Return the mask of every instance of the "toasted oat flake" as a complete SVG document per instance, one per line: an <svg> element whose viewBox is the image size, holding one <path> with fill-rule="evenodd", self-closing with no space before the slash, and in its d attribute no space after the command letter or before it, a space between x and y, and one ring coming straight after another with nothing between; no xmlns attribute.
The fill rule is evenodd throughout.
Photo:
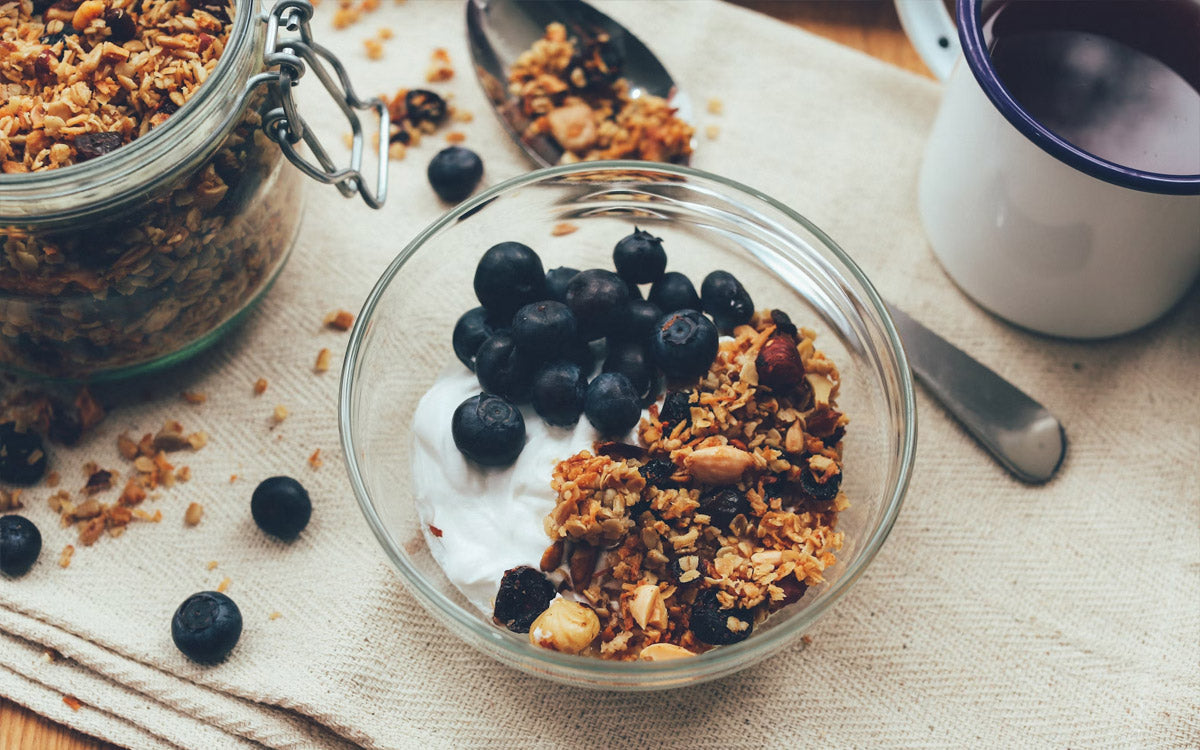
<svg viewBox="0 0 1200 750"><path fill-rule="evenodd" d="M314 366L314 371L318 373L323 373L328 371L330 367L331 357L331 351L327 348L322 348L318 353Z"/></svg>
<svg viewBox="0 0 1200 750"><path fill-rule="evenodd" d="M555 225L551 231L551 235L556 237L568 235L578 231L579 227L577 225L567 222L563 222Z"/></svg>
<svg viewBox="0 0 1200 750"><path fill-rule="evenodd" d="M354 315L348 311L344 310L337 310L327 314L324 319L324 324L328 327L341 331L347 331L352 327L354 320Z"/></svg>

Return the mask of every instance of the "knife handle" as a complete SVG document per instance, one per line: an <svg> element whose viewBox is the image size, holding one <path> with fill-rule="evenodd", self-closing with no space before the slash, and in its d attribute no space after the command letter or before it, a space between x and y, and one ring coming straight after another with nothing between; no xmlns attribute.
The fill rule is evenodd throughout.
<svg viewBox="0 0 1200 750"><path fill-rule="evenodd" d="M1053 477L1065 457L1067 442L1064 427L1046 408L996 373L937 335L902 311L888 304L915 376L930 392L998 462L1020 480L1036 484L1044 483Z"/></svg>

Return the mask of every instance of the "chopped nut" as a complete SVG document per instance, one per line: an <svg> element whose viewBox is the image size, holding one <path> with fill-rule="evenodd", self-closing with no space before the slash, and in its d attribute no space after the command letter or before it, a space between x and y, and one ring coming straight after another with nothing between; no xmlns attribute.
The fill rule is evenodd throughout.
<svg viewBox="0 0 1200 750"><path fill-rule="evenodd" d="M79 699L71 695L64 695L62 699L64 703L74 711L78 711L81 706L84 705Z"/></svg>
<svg viewBox="0 0 1200 750"><path fill-rule="evenodd" d="M272 419L277 424L282 423L289 415L288 409L282 405L276 405L273 411Z"/></svg>
<svg viewBox="0 0 1200 750"><path fill-rule="evenodd" d="M228 590L231 583L231 580L227 575L218 585L216 589L219 592L223 593Z"/></svg>
<svg viewBox="0 0 1200 750"><path fill-rule="evenodd" d="M314 366L314 371L318 373L323 373L329 370L331 357L331 351L327 348L322 348L318 353Z"/></svg>
<svg viewBox="0 0 1200 750"><path fill-rule="evenodd" d="M833 386L832 380L823 375L814 373L810 373L805 376L812 389L814 401L815 405L829 405Z"/></svg>
<svg viewBox="0 0 1200 750"><path fill-rule="evenodd" d="M183 433L181 424L173 421L168 421L160 431L153 436L153 446L156 451L163 451L172 452L192 447L189 440Z"/></svg>
<svg viewBox="0 0 1200 750"><path fill-rule="evenodd" d="M726 445L698 449L687 455L684 459L685 468L700 482L719 485L731 484L739 480L744 472L755 464L752 455L738 448Z"/></svg>
<svg viewBox="0 0 1200 750"><path fill-rule="evenodd" d="M551 236L564 236L575 232L580 228L576 225L568 222L564 222L555 225L551 231Z"/></svg>
<svg viewBox="0 0 1200 750"><path fill-rule="evenodd" d="M383 44L377 39L367 39L363 41L368 59L373 60L378 60L383 58Z"/></svg>
<svg viewBox="0 0 1200 750"><path fill-rule="evenodd" d="M85 546L90 546L97 540L104 531L107 523L103 517L98 516L89 520L80 527L79 536L79 542Z"/></svg>
<svg viewBox="0 0 1200 750"><path fill-rule="evenodd" d="M667 610L658 586L653 584L644 584L636 588L629 605L630 613L641 628L645 629L649 627L661 630L666 628L668 621Z"/></svg>
<svg viewBox="0 0 1200 750"><path fill-rule="evenodd" d="M278 611L274 611L269 614L268 618L271 622L278 619L283 615Z"/></svg>
<svg viewBox="0 0 1200 750"><path fill-rule="evenodd" d="M186 508L184 519L186 524L190 526L195 526L199 524L203 516L203 506L199 503L193 502Z"/></svg>
<svg viewBox="0 0 1200 750"><path fill-rule="evenodd" d="M0 488L0 512L18 509L23 506L19 498L22 492L20 489L14 489L10 491Z"/></svg>
<svg viewBox="0 0 1200 750"><path fill-rule="evenodd" d="M61 568L65 568L69 567L73 555L75 551L74 545L67 544L63 549L60 555L58 563Z"/></svg>
<svg viewBox="0 0 1200 750"><path fill-rule="evenodd" d="M539 565L540 570L547 572L555 570L561 564L564 550L564 543L560 540L551 544L544 552Z"/></svg>
<svg viewBox="0 0 1200 750"><path fill-rule="evenodd" d="M181 466L176 472L175 476L178 481L185 482L189 481L191 477L191 471L189 466Z"/></svg>
<svg viewBox="0 0 1200 750"><path fill-rule="evenodd" d="M206 566L206 570L211 571L218 567L218 561L214 560L210 560Z"/></svg>
<svg viewBox="0 0 1200 750"><path fill-rule="evenodd" d="M207 395L203 393L185 391L181 393L181 397L190 404L201 404L205 403L207 399Z"/></svg>
<svg viewBox="0 0 1200 750"><path fill-rule="evenodd" d="M266 378L258 378L253 387L253 391L255 395L260 395L265 392L268 386L268 382Z"/></svg>
<svg viewBox="0 0 1200 750"><path fill-rule="evenodd" d="M708 99L706 108L708 113L718 115L723 113L723 101L718 98L715 97Z"/></svg>
<svg viewBox="0 0 1200 750"><path fill-rule="evenodd" d="M674 644L663 642L649 645L642 649L639 655L640 660L653 661L662 661L690 657L696 654L684 648Z"/></svg>
<svg viewBox="0 0 1200 750"><path fill-rule="evenodd" d="M117 437L118 449L123 458L130 460L134 460L139 453L138 444L131 439L127 434L123 433Z"/></svg>
<svg viewBox="0 0 1200 750"><path fill-rule="evenodd" d="M136 470L142 473L146 473L151 474L156 472L156 465L153 459L148 456L143 455L137 457L134 461L134 466Z"/></svg>
<svg viewBox="0 0 1200 750"><path fill-rule="evenodd" d="M316 470L323 466L323 461L320 456L321 450L319 447L309 456L308 461L309 464L312 469Z"/></svg>
<svg viewBox="0 0 1200 750"><path fill-rule="evenodd" d="M448 143L457 144L464 142L466 139L466 135L460 131L451 131L446 134L445 139Z"/></svg>
<svg viewBox="0 0 1200 750"><path fill-rule="evenodd" d="M557 651L574 654L583 650L598 636L600 628L598 617L592 609L581 604L558 598L551 602L548 608L534 620L529 631L530 642L535 645Z"/></svg>
<svg viewBox="0 0 1200 750"><path fill-rule="evenodd" d="M187 440L193 450L199 450L207 445L208 441L208 434L203 431L198 431L188 435Z"/></svg>
<svg viewBox="0 0 1200 750"><path fill-rule="evenodd" d="M344 310L337 310L326 315L324 319L324 324L328 327L341 331L347 331L352 327L354 320L353 314Z"/></svg>

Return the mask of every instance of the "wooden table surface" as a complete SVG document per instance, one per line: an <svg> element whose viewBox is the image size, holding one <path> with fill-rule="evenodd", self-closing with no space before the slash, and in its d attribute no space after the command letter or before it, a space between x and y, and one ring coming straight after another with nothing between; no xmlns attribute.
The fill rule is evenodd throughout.
<svg viewBox="0 0 1200 750"><path fill-rule="evenodd" d="M732 0L737 4L763 13L885 60L905 69L929 76L929 72L903 33L891 0ZM116 750L112 746L49 721L0 696L0 750Z"/></svg>

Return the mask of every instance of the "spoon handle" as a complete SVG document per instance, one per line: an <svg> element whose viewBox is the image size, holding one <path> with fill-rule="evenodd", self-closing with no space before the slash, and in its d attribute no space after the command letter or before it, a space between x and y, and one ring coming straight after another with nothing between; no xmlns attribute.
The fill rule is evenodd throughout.
<svg viewBox="0 0 1200 750"><path fill-rule="evenodd" d="M963 426L1001 465L1020 480L1030 483L1044 483L1054 476L1065 456L1067 442L1064 427L1045 407L1004 379L900 310L889 304L889 309L898 330L915 376Z"/></svg>

